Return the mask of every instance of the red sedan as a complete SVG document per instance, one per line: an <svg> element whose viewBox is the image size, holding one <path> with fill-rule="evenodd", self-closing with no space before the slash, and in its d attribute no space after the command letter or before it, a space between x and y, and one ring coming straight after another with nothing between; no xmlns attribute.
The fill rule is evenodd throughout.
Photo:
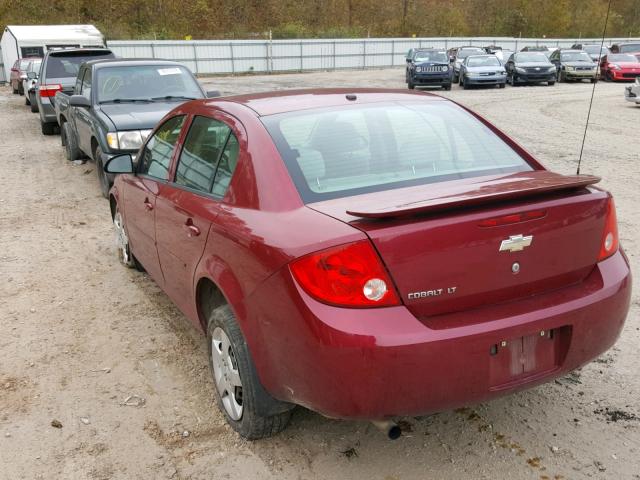
<svg viewBox="0 0 640 480"><path fill-rule="evenodd" d="M122 263L146 270L197 327L207 333L212 371L220 406L231 426L247 439L268 436L286 427L293 405L301 405L329 417L380 420L396 416L425 414L479 402L551 380L591 361L613 345L621 331L629 307L631 282L628 260L619 244L614 203L610 194L594 186L598 177L559 175L548 171L529 154L479 115L439 96L384 90L312 90L259 94L189 102L170 112L147 139L134 166L129 155L114 157L105 167L108 173L119 174L109 195Z"/></svg>
<svg viewBox="0 0 640 480"><path fill-rule="evenodd" d="M608 81L633 81L635 78L640 77L640 59L633 54L609 54L602 57L600 65L600 78Z"/></svg>

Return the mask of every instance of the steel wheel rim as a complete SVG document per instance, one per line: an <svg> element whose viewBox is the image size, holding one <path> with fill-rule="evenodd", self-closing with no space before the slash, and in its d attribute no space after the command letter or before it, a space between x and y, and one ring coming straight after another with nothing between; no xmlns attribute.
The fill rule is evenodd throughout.
<svg viewBox="0 0 640 480"><path fill-rule="evenodd" d="M120 212L116 210L113 221L115 229L116 239L115 237L116 245L118 248L118 252L120 259L125 265L131 265L131 260L128 243L128 238L126 232L124 228L123 220Z"/></svg>
<svg viewBox="0 0 640 480"><path fill-rule="evenodd" d="M211 359L216 387L227 415L233 420L237 421L242 418L243 410L242 384L235 356L228 337L222 328L216 327L213 332L211 342Z"/></svg>

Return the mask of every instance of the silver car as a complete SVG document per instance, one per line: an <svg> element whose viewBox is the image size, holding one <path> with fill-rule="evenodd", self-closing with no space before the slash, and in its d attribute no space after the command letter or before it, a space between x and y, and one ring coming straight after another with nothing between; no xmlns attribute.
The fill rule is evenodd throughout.
<svg viewBox="0 0 640 480"><path fill-rule="evenodd" d="M26 77L22 81L22 87L25 97L25 104L31 106L31 112L38 112L37 103L35 98L40 68L42 62L42 58L36 58L30 61L25 71Z"/></svg>
<svg viewBox="0 0 640 480"><path fill-rule="evenodd" d="M634 84L625 88L625 99L630 102L634 102L636 105L640 105L640 77L637 77Z"/></svg>
<svg viewBox="0 0 640 480"><path fill-rule="evenodd" d="M476 85L497 85L501 88L504 88L506 83L506 71L504 67L496 56L492 54L486 55L474 55L466 57L460 68L459 84L464 88Z"/></svg>

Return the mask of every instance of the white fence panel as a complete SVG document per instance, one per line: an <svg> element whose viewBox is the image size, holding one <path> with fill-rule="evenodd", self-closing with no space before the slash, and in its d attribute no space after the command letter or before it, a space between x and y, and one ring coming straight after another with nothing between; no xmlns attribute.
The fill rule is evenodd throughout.
<svg viewBox="0 0 640 480"><path fill-rule="evenodd" d="M569 47L576 43L599 43L600 39L560 39L493 37L427 37L421 38L332 39L270 40L217 40L195 41L112 41L107 44L118 57L141 58L161 58L182 62L197 74L230 74L256 72L279 72L397 67L405 65L405 56L410 48L429 47L446 49L466 45L482 46L497 45L510 50L519 50L525 46ZM607 38L606 45L632 39Z"/></svg>

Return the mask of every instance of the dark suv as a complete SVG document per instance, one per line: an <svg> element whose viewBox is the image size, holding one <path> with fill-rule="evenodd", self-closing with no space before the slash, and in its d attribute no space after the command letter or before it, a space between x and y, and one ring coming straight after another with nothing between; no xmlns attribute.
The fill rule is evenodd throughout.
<svg viewBox="0 0 640 480"><path fill-rule="evenodd" d="M518 84L525 83L531 84L534 83L546 82L550 87L556 83L557 69L542 52L531 51L521 52L511 55L505 66L507 73L507 82L514 86Z"/></svg>
<svg viewBox="0 0 640 480"><path fill-rule="evenodd" d="M452 69L449 63L449 58L445 49L418 49L412 50L407 58L406 77L406 82L409 89L413 89L417 86L438 86L446 90L450 90L452 82Z"/></svg>
<svg viewBox="0 0 640 480"><path fill-rule="evenodd" d="M36 101L40 117L42 134L51 135L59 132L55 108L55 95L59 90L69 93L73 91L80 65L86 61L97 59L115 58L114 54L106 48L70 48L66 49L56 49L48 51L45 55L42 63L39 78L39 83L36 89Z"/></svg>

